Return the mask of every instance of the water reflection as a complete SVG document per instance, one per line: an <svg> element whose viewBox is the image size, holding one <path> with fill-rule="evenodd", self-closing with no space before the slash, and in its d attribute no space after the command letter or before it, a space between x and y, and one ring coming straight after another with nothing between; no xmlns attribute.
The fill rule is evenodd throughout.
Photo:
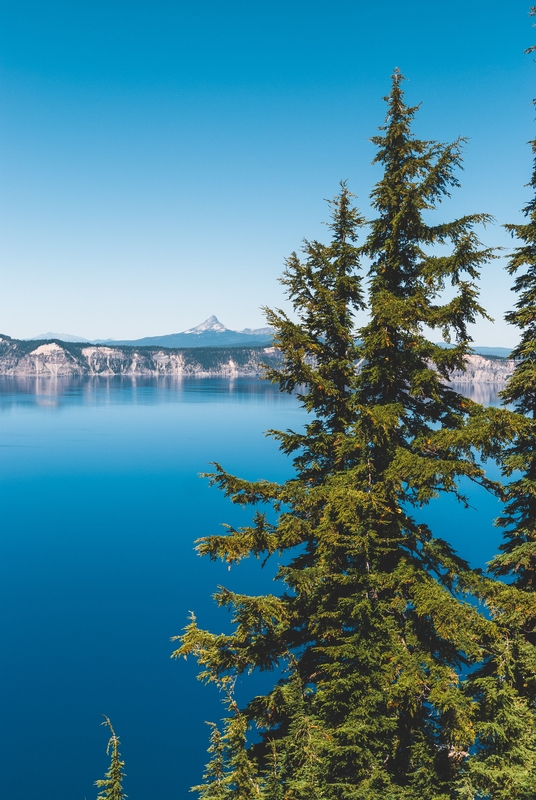
<svg viewBox="0 0 536 800"><path fill-rule="evenodd" d="M188 402L194 399L197 404L204 396L208 401L216 395L223 401L228 400L238 401L243 400L263 402L279 402L282 396L277 386L255 377L222 378L205 378L166 376L155 377L145 376L92 376L54 377L0 376L0 411L16 406L29 405L45 408L60 408L66 404L88 405L131 404L154 405L164 403ZM461 394L483 405L500 405L498 394L506 384L471 383L452 383L452 387Z"/></svg>
<svg viewBox="0 0 536 800"><path fill-rule="evenodd" d="M198 404L204 395L209 402L216 394L221 400L275 402L282 399L278 387L266 381L253 377L223 378L205 378L166 376L157 377L139 376L94 376L54 377L0 376L0 411L23 405L28 405L46 408L60 408L66 404L85 405L136 404L151 405L194 401Z"/></svg>
<svg viewBox="0 0 536 800"><path fill-rule="evenodd" d="M192 546L196 538L221 532L222 521L236 527L250 522L249 510L231 503L197 476L217 459L231 472L249 479L285 480L293 475L291 463L263 433L267 428L299 430L307 417L296 401L267 382L252 378L100 377L68 378L0 377L0 440L0 607L8 611L1 616L0 703L10 727L0 749L0 795L13 800L27 800L27 785L39 786L40 800L90 796L97 772L96 757L102 751L101 712L108 712L124 736L129 779L138 797L156 796L161 800L183 797L202 774L207 743L205 719L220 719L221 700L195 680L196 664L171 662L169 636L180 632L192 608L208 630L227 630L229 616L210 599L218 584L247 595L277 590L272 580L277 558L261 570L261 561L250 560L237 569L199 559ZM480 567L495 554L501 537L492 520L501 512L497 501L478 486L471 488L471 508L466 510L452 498L440 498L418 514L437 536L445 537L468 561ZM475 400L494 403L500 386L461 384L455 388Z"/></svg>
<svg viewBox="0 0 536 800"><path fill-rule="evenodd" d="M469 399L485 406L497 406L501 404L501 400L498 395L501 390L505 388L505 383L496 384L486 383L451 383L453 389Z"/></svg>

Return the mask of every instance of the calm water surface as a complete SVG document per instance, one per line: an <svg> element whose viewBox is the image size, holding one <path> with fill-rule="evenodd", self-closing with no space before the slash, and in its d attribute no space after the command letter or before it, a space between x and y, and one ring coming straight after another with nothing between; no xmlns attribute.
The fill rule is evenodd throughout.
<svg viewBox="0 0 536 800"><path fill-rule="evenodd" d="M291 473L288 462L262 433L269 428L299 428L306 419L296 400L262 381L245 379L160 380L85 379L64 381L0 378L0 575L2 652L0 658L1 734L0 795L7 800L46 800L95 798L94 782L107 769L106 731L99 726L103 713L110 716L122 740L130 800L171 800L187 797L189 787L200 780L207 742L206 720L216 720L222 715L218 695L195 680L196 664L169 660L171 635L180 633L190 609L195 611L201 624L215 631L229 628L228 614L215 609L210 598L218 584L251 593L271 589L275 563L262 571L255 562L232 570L199 558L192 549L195 538L221 530L220 523L247 524L250 512L232 506L197 476L213 461L246 478L286 479ZM500 534L490 525L499 505L483 491L471 490L473 509L467 513L450 501L439 500L421 516L473 563L481 566L494 554ZM494 389L481 386L479 400L494 403ZM262 690L270 685L270 676L261 676L254 688Z"/></svg>

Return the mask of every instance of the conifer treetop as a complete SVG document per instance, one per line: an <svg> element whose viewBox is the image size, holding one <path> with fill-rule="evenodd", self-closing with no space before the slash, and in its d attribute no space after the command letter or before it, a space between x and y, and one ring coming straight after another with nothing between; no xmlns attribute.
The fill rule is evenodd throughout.
<svg viewBox="0 0 536 800"><path fill-rule="evenodd" d="M504 403L513 405L524 418L525 424L513 445L502 455L503 474L510 479L506 491L507 500L503 514L496 522L505 529L505 540L501 546L501 553L491 563L491 569L497 575L512 575L518 587L533 593L536 589L536 138L530 144L533 155L532 175L528 185L533 191L533 195L522 211L525 221L519 224L507 224L506 228L518 242L507 264L507 271L515 277L513 289L517 297L513 310L505 314L505 319L520 331L520 341L511 353L516 362L514 372L506 387L501 393ZM531 622L527 620L524 627L527 631L536 625L536 618ZM536 7L531 7L531 15L536 16Z"/></svg>
<svg viewBox="0 0 536 800"><path fill-rule="evenodd" d="M475 724L478 746L466 766L461 798L492 797L496 800L528 800L536 795L536 429L536 201L534 197L523 209L525 223L505 226L519 242L507 264L507 272L516 276L513 289L518 294L514 309L506 315L507 321L519 329L522 338L512 354L516 361L515 371L502 394L503 403L513 404L517 412L516 437L501 453L502 473L508 480L504 489L505 508L497 524L505 529L501 552L490 563L490 573L496 577L509 576L506 584L499 580L486 582L482 598L486 601L498 633L489 656L477 671L470 676L468 686L478 704ZM535 160L529 186L536 191L536 140L531 145ZM536 16L536 7L531 7L530 16ZM533 52L536 47L529 47L526 52Z"/></svg>
<svg viewBox="0 0 536 800"><path fill-rule="evenodd" d="M103 715L105 719L101 724L107 726L111 735L108 743L106 752L110 757L110 765L104 779L95 780L95 785L101 789L96 800L122 800L129 796L124 793L122 785L125 776L124 769L124 763L121 759L119 750L120 742L119 738L116 733L109 718L105 715Z"/></svg>
<svg viewBox="0 0 536 800"><path fill-rule="evenodd" d="M294 462L294 476L283 483L244 480L217 466L209 479L236 504L256 506L251 524L198 540L199 553L232 564L252 555L263 560L279 553L275 592L252 596L220 586L215 601L231 613L232 633L217 634L201 629L193 616L173 656L195 656L205 682L226 686L256 670L275 673L273 688L240 707L228 696L222 731L211 738L212 758L198 791L202 797L231 797L300 800L435 800L453 797L460 771L475 740L473 700L464 689L463 670L487 656L497 631L463 594L479 579L463 560L418 517L421 507L446 492L467 503L458 481L463 477L492 488L476 455L494 453L504 432L505 416L466 400L445 383L451 369L462 366L470 346L468 327L481 312L475 281L493 251L481 245L473 228L491 219L483 213L431 226L427 218L457 181L455 175L461 156L461 141L445 145L416 138L411 127L416 109L405 106L400 71L393 75L386 122L375 142L384 174L371 195L376 214L363 245L358 238L366 224L344 182L331 204L330 243L306 240L301 254L290 255L281 281L293 307L293 317L279 309L266 311L282 356L282 367L267 374L284 391L295 392L309 415L302 431L269 431ZM438 347L426 337L429 329L442 331L456 342L451 350ZM361 268L363 254L370 260L368 288L364 289ZM356 332L356 315L366 308L369 321ZM248 729L257 729L256 742L248 744ZM452 299L443 301L444 286L451 286Z"/></svg>

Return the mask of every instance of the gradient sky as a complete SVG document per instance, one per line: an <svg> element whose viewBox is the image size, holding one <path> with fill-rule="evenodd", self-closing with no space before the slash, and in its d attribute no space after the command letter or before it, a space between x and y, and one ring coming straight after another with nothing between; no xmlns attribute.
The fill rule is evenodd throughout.
<svg viewBox="0 0 536 800"><path fill-rule="evenodd" d="M260 305L281 305L283 292L277 281L285 258L305 238L326 238L324 198L332 197L344 177L367 213L367 197L380 172L369 165L375 151L368 139L382 122L390 74L396 65L405 73L407 102L423 104L416 123L417 135L448 141L460 135L469 137L462 186L440 212L444 217L481 210L495 215L498 225L484 232L485 243L512 247L500 224L520 220L520 209L527 200L532 156L525 142L534 136L535 63L522 51L536 40L528 14L529 0L405 0L302 1L198 0L196 4L179 0L21 0L0 3L0 259L0 332L26 338L51 329L92 338L131 338L182 331L214 313L230 328L264 325ZM502 258L487 268L482 281L482 301L497 321L478 325L473 335L478 345L512 345L518 337L501 319L514 300Z"/></svg>

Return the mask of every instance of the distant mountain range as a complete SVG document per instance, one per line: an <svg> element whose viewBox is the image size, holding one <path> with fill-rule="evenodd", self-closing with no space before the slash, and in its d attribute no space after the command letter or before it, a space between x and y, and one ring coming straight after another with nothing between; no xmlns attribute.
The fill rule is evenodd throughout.
<svg viewBox="0 0 536 800"><path fill-rule="evenodd" d="M31 338L26 341L40 341L57 340L65 342L90 343L90 340L75 335L55 332L47 332Z"/></svg>
<svg viewBox="0 0 536 800"><path fill-rule="evenodd" d="M247 328L241 331L232 330L223 325L213 314L202 323L183 332L151 337L146 337L134 340L122 340L108 339L90 340L70 334L49 332L32 337L31 341L54 340L73 342L110 345L162 347L173 348L246 346L261 346L271 343L273 334L272 329L267 327L258 329Z"/></svg>
<svg viewBox="0 0 536 800"><path fill-rule="evenodd" d="M495 347L475 346L471 349L477 354L486 357L496 357L505 359L509 358L513 348ZM439 343L442 347L449 348L453 347L453 345L442 342Z"/></svg>
<svg viewBox="0 0 536 800"><path fill-rule="evenodd" d="M487 357L497 357L506 359L509 358L513 348L495 347L483 347L477 346L473 348L474 352L482 356Z"/></svg>
<svg viewBox="0 0 536 800"><path fill-rule="evenodd" d="M146 337L134 340L121 340L109 339L89 340L83 337L61 333L49 332L33 337L30 341L45 341L56 340L65 342L130 346L141 347L146 346L151 347L184 348L241 346L245 347L269 345L273 337L273 330L268 327L256 329L245 328L241 331L237 331L227 328L213 315L200 324L183 332L151 337ZM472 349L476 354L487 357L509 358L511 348L497 347L483 347L477 346ZM445 348L451 346L444 343Z"/></svg>

